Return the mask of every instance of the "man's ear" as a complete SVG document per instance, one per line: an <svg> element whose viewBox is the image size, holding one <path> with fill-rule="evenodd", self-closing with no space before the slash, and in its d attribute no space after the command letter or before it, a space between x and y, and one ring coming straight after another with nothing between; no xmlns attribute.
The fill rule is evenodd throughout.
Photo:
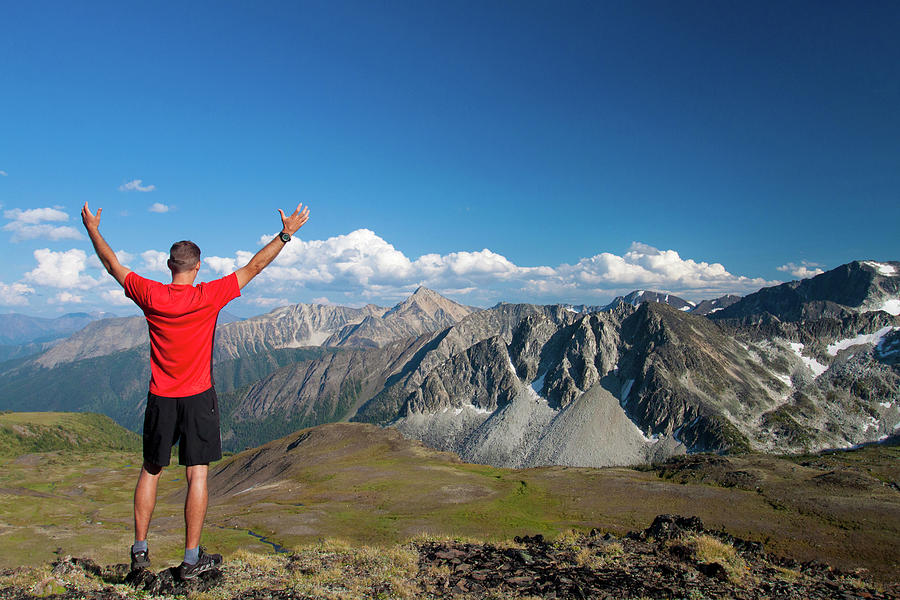
<svg viewBox="0 0 900 600"><path fill-rule="evenodd" d="M194 268L195 271L199 271L199 270L201 266L201 262L198 258L198 261Z"/></svg>

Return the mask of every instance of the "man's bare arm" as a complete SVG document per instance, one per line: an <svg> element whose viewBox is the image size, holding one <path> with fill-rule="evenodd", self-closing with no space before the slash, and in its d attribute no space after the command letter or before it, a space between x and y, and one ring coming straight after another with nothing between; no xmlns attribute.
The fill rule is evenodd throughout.
<svg viewBox="0 0 900 600"><path fill-rule="evenodd" d="M101 216L102 208L98 208L96 215L92 214L88 208L88 204L86 201L81 212L83 222L99 259L108 273L114 277L118 283L124 287L124 282L127 275L131 270L121 265L115 254L99 232L99 225Z"/></svg>
<svg viewBox="0 0 900 600"><path fill-rule="evenodd" d="M251 258L248 264L236 271L239 286L241 289L265 268L280 252L285 244L278 235ZM308 219L309 211L308 207L303 207L302 202L291 215L286 216L282 210L278 208L283 224L282 232L287 233L293 236Z"/></svg>

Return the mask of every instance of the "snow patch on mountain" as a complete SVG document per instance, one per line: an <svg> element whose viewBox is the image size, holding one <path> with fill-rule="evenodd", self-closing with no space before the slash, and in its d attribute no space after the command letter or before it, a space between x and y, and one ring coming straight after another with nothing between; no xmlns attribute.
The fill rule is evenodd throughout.
<svg viewBox="0 0 900 600"><path fill-rule="evenodd" d="M875 269L880 274L884 276L893 276L897 274L896 269L893 265L871 261L863 261L862 263Z"/></svg>
<svg viewBox="0 0 900 600"><path fill-rule="evenodd" d="M828 367L818 362L815 358L805 356L801 353L805 346L801 343L795 342L791 342L789 345L794 352L801 360L813 373L815 377L817 377L826 371Z"/></svg>
<svg viewBox="0 0 900 600"><path fill-rule="evenodd" d="M876 346L880 345L883 338L892 331L900 328L888 326L883 328L872 334L860 334L855 337L838 341L828 345L826 350L829 355L836 356L838 352L856 345L871 344Z"/></svg>
<svg viewBox="0 0 900 600"><path fill-rule="evenodd" d="M880 308L880 310L888 313L894 316L900 315L900 299L887 299L884 303Z"/></svg>

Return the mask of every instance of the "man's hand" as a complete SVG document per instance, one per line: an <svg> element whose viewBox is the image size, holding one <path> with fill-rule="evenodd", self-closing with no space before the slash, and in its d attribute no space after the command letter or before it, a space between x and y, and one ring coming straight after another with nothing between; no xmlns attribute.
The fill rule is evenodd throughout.
<svg viewBox="0 0 900 600"><path fill-rule="evenodd" d="M92 228L98 230L101 216L102 208L98 208L96 215L92 214L88 206L88 202L86 201L82 209L81 213L83 224L89 232Z"/></svg>
<svg viewBox="0 0 900 600"><path fill-rule="evenodd" d="M235 271L239 285L241 289L265 268L284 248L285 244L280 237L276 237L252 257L248 264ZM292 235L308 221L309 209L300 203L292 214L288 216L280 209L278 210L282 220L283 227L282 232Z"/></svg>
<svg viewBox="0 0 900 600"><path fill-rule="evenodd" d="M281 217L283 225L282 231L292 235L304 225L308 219L309 211L308 207L303 207L301 202L290 216L286 216L284 212L279 208L278 211Z"/></svg>

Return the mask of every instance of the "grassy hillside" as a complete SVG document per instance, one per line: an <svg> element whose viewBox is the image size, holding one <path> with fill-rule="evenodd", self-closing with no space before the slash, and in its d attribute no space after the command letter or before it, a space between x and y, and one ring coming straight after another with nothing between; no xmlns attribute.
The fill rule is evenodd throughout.
<svg viewBox="0 0 900 600"><path fill-rule="evenodd" d="M68 453L103 452L120 450L136 452L140 450L141 441L138 435L121 427L107 416L91 413L30 412L25 413L1 412L0 417L0 457L19 457L26 454L56 451L64 451Z"/></svg>
<svg viewBox="0 0 900 600"><path fill-rule="evenodd" d="M791 460L765 456L729 457L695 456L659 469L599 469L552 467L516 470L462 463L453 455L434 451L401 437L394 430L359 424L332 424L305 430L225 459L211 468L209 511L203 544L231 556L235 551L271 552L274 545L299 549L324 539L344 539L351 543L386 548L421 535L496 541L540 533L551 538L573 528L584 533L594 528L618 535L647 527L659 513L698 515L709 528L766 544L766 550L802 561L821 559L846 570L863 567L882 580L896 580L900 541L900 447L884 446ZM138 453L100 452L85 454L47 454L0 461L0 568L49 562L58 546L66 554L91 557L104 564L124 561L131 538L131 497L140 459ZM183 469L165 469L150 537L156 569L179 562L182 542Z"/></svg>

